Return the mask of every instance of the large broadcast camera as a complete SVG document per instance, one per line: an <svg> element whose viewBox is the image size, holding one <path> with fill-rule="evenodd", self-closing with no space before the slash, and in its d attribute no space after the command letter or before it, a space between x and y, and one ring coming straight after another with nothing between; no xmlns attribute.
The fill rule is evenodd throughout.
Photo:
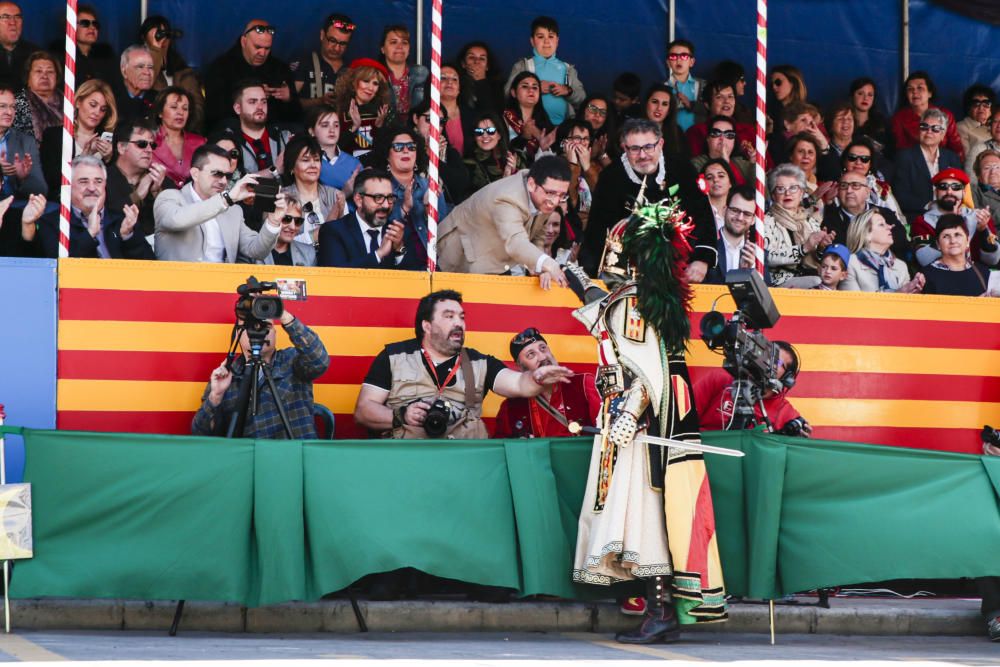
<svg viewBox="0 0 1000 667"><path fill-rule="evenodd" d="M264 340L271 325L270 320L281 317L284 311L280 296L263 294L272 291L277 292L279 288L276 282L260 282L253 276L249 276L245 283L237 287L238 298L235 305L235 312L237 319L243 322L242 327L246 329L252 347L260 348L253 343L260 343Z"/></svg>
<svg viewBox="0 0 1000 667"><path fill-rule="evenodd" d="M761 276L751 268L727 271L726 284L737 308L730 320L713 308L702 318L700 329L702 339L712 351L721 351L724 357L723 366L733 377L734 414L730 429L742 429L755 425L754 405L759 403L767 390L780 391L783 386L779 374L779 347L765 337L761 330L773 327L779 319L780 315Z"/></svg>

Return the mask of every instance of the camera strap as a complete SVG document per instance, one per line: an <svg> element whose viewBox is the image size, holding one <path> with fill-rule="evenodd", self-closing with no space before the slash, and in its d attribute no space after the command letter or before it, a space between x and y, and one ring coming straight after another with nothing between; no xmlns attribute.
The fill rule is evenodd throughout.
<svg viewBox="0 0 1000 667"><path fill-rule="evenodd" d="M438 392L437 397L440 397L448 383L454 378L460 366L458 359L446 377L443 383L439 380L436 369L436 366L426 349L421 346L421 351L427 363L433 378L438 388ZM463 349L461 353L464 357L466 351ZM466 394L468 397L468 388Z"/></svg>

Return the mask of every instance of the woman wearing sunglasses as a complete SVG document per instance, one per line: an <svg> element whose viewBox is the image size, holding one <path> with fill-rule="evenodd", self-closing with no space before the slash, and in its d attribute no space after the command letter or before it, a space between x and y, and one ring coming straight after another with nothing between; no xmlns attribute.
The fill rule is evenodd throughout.
<svg viewBox="0 0 1000 667"><path fill-rule="evenodd" d="M844 149L840 156L840 173L857 173L867 178L869 187L869 202L875 206L889 208L905 224L905 218L891 187L887 179L878 166L879 155L870 141L866 138L852 140Z"/></svg>
<svg viewBox="0 0 1000 667"><path fill-rule="evenodd" d="M509 150L507 129L500 117L494 112L486 112L479 115L474 132L475 147L470 156L464 160L469 171L471 182L470 191L473 192L497 180L511 175L525 166L521 155Z"/></svg>
<svg viewBox="0 0 1000 667"><path fill-rule="evenodd" d="M300 201L289 193L285 195L285 210L280 222L280 230L273 249L268 255L254 262L258 264L286 266L316 266L316 253L314 245L308 242L303 242L297 238L300 234L304 226L303 207Z"/></svg>
<svg viewBox="0 0 1000 667"><path fill-rule="evenodd" d="M153 108L159 124L159 130L155 140L157 145L152 157L166 168L166 177L172 180L177 188L181 187L189 180L191 160L194 150L206 142L204 137L192 131L192 118L190 112L193 102L191 94L184 88L172 86L160 91Z"/></svg>
<svg viewBox="0 0 1000 667"><path fill-rule="evenodd" d="M934 108L928 108L920 118L919 129L919 143L899 151L895 160L894 191L904 215L910 223L923 213L928 203L935 198L931 179L938 173L950 168L961 170L963 166L959 155L943 145L949 130L950 124L947 112Z"/></svg>

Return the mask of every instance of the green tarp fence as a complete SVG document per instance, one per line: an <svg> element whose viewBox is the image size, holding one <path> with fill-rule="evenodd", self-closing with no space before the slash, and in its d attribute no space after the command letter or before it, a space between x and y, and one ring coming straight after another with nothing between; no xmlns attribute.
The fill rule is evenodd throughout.
<svg viewBox="0 0 1000 667"><path fill-rule="evenodd" d="M50 596L237 601L252 606L291 600L314 600L367 574L410 566L438 576L517 589L522 595L545 594L571 598L607 596L606 589L573 585L569 577L590 452L590 439L455 441L263 441L128 434L25 430L26 480L32 484L35 556L17 564L10 593L17 598ZM705 434L706 442L745 451L745 459L707 455L727 589L735 594L767 599L814 588L899 578L949 578L1000 575L1000 459L950 453L787 438L747 431Z"/></svg>

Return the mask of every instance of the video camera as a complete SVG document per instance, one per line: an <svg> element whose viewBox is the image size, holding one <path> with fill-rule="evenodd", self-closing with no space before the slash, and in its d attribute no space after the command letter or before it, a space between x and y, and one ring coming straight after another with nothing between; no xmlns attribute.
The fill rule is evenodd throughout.
<svg viewBox="0 0 1000 667"><path fill-rule="evenodd" d="M245 283L237 287L238 298L235 305L235 313L238 320L242 320L252 346L263 341L271 324L270 320L281 317L284 311L282 300L278 296L263 294L272 291L277 292L279 288L276 282L260 282L254 276L250 276Z"/></svg>

